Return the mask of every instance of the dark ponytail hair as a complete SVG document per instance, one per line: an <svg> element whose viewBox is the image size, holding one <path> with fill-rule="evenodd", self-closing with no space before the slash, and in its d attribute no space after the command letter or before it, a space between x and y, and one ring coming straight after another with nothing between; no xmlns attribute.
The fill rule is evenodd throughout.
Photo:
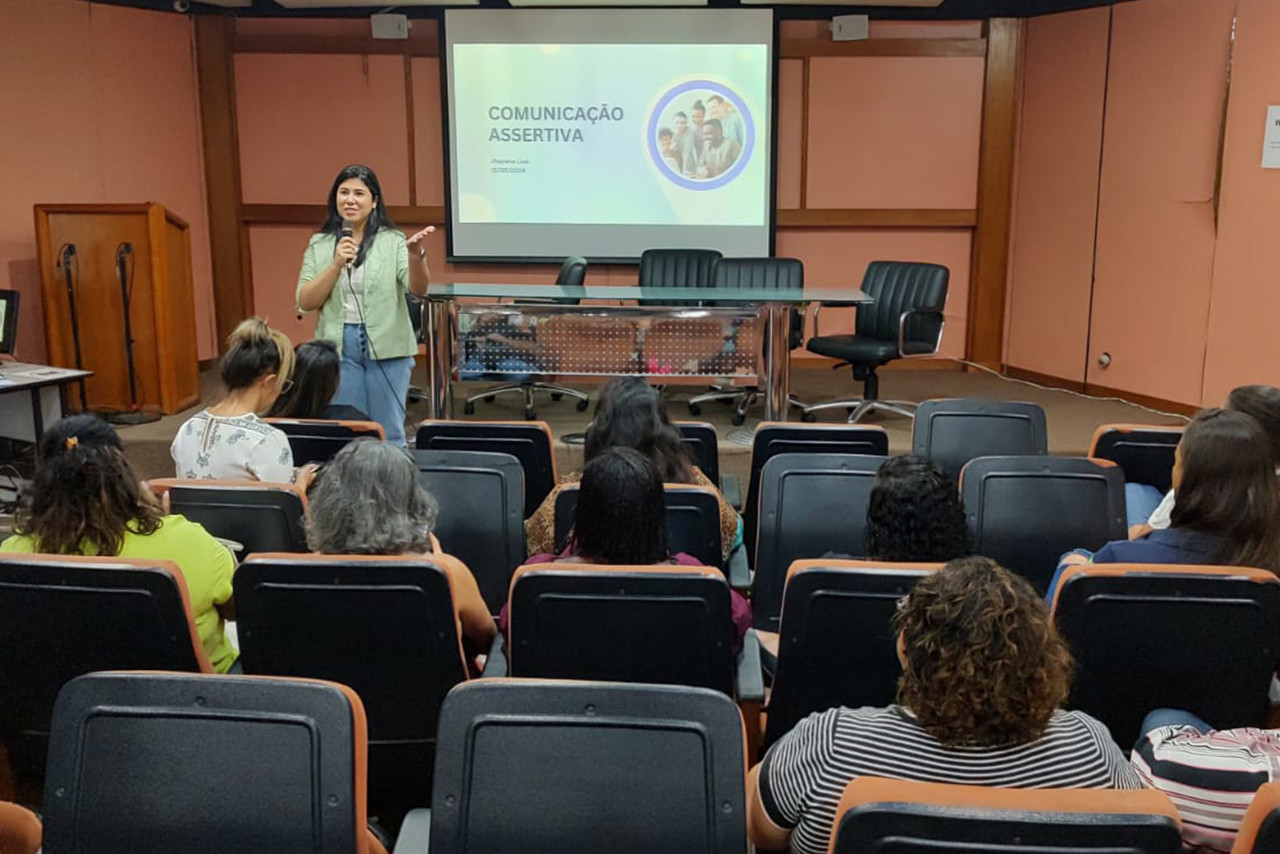
<svg viewBox="0 0 1280 854"><path fill-rule="evenodd" d="M358 179L366 185L374 199L374 205L365 226L361 243L353 266L362 265L378 231L384 228L396 228L395 224L388 215L379 181L376 175L370 167L358 164L353 164L345 167L339 172L332 185L328 196L326 219L320 228L319 232L340 237L344 219L338 211L336 203L336 195L341 184L350 179Z"/></svg>
<svg viewBox="0 0 1280 854"><path fill-rule="evenodd" d="M254 317L242 321L228 337L228 347L220 362L220 375L228 391L248 388L265 375L272 373L277 375L277 388L281 388L291 377L294 365L294 352L290 341L284 333L268 326L261 318Z"/></svg>
<svg viewBox="0 0 1280 854"><path fill-rule="evenodd" d="M586 465L583 471L570 546L570 553L591 561L609 565L647 565L670 561L663 481L654 465L642 454L630 448L614 447L601 452Z"/></svg>
<svg viewBox="0 0 1280 854"><path fill-rule="evenodd" d="M113 556L119 553L126 530L149 536L162 526L159 508L145 496L135 471L124 454L120 440L113 428L94 416L76 415L61 419L46 431L40 442L40 460L32 486L31 508L19 517L17 533L32 537L38 551L56 554L91 554Z"/></svg>
<svg viewBox="0 0 1280 854"><path fill-rule="evenodd" d="M1276 465L1280 465L1280 388L1268 385L1248 385L1238 387L1232 390L1227 399L1226 408L1252 416L1264 430L1272 447Z"/></svg>

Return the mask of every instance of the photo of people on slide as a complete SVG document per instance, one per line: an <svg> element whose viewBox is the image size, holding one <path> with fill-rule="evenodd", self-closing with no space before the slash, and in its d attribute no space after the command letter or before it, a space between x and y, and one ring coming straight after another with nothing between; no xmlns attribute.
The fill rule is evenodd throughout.
<svg viewBox="0 0 1280 854"><path fill-rule="evenodd" d="M694 90L671 102L660 117L657 133L657 141L664 165L676 175L695 181L710 181L729 171L741 156L746 145L747 130L740 107L723 94L709 90Z"/></svg>

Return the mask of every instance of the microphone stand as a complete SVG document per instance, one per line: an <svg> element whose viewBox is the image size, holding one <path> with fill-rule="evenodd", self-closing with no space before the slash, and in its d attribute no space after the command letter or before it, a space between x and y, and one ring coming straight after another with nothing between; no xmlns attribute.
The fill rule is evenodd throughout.
<svg viewBox="0 0 1280 854"><path fill-rule="evenodd" d="M75 287L71 265L71 259L77 256L76 244L68 243L63 245L58 261L58 265L63 271L68 301L74 356L74 365L77 370L83 370L82 352ZM88 412L85 381L82 377L78 382L81 412Z"/></svg>
<svg viewBox="0 0 1280 854"><path fill-rule="evenodd" d="M139 404L131 320L131 293L128 270L128 258L133 252L132 243L123 242L117 246L116 257L116 270L121 289L123 312L124 334L131 407L129 411L110 413L106 419L112 423L126 425L149 423L160 420L160 414L144 411Z"/></svg>

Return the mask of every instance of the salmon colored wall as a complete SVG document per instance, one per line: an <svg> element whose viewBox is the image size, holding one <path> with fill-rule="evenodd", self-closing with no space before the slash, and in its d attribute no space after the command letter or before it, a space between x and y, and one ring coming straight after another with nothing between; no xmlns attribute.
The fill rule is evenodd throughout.
<svg viewBox="0 0 1280 854"><path fill-rule="evenodd" d="M215 355L213 296L191 24L182 16L67 0L4 0L0 21L0 150L5 160L6 204L0 208L0 287L14 287L21 292L18 357L39 362L46 357L32 206L41 203L110 203L161 202L190 223L199 357Z"/></svg>
<svg viewBox="0 0 1280 854"><path fill-rule="evenodd" d="M1093 250L1110 16L1109 9L1102 8L1042 17L1027 21L1014 230L1011 248L1011 284L1007 305L1006 363L1032 371L1081 382L1084 378L1093 260Z"/></svg>

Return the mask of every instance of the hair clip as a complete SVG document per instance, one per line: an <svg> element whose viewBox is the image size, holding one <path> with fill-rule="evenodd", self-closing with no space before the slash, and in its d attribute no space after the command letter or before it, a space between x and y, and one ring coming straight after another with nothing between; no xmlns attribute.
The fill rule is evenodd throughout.
<svg viewBox="0 0 1280 854"><path fill-rule="evenodd" d="M78 446L79 442L79 438L75 436L71 436L66 438L65 443L66 450L70 450Z"/></svg>

